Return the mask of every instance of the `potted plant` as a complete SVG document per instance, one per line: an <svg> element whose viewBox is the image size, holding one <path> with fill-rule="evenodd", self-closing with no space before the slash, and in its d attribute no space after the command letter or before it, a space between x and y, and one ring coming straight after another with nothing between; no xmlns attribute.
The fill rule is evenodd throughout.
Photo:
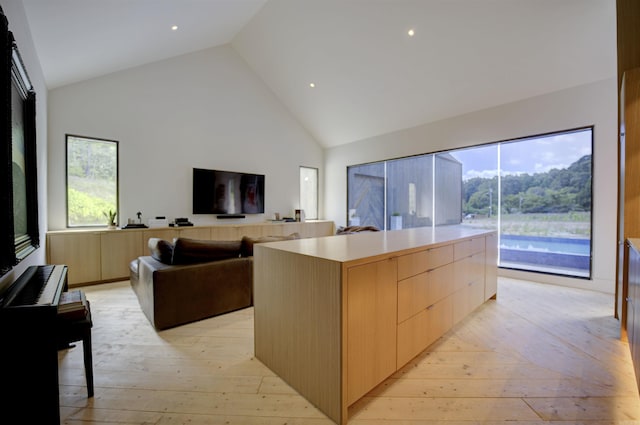
<svg viewBox="0 0 640 425"><path fill-rule="evenodd" d="M390 218L390 230L397 230L402 229L402 217L400 213L398 212L393 212Z"/></svg>
<svg viewBox="0 0 640 425"><path fill-rule="evenodd" d="M108 220L107 224L109 229L115 229L116 227L116 223L115 219L117 214L116 211L109 210L109 211L103 213Z"/></svg>

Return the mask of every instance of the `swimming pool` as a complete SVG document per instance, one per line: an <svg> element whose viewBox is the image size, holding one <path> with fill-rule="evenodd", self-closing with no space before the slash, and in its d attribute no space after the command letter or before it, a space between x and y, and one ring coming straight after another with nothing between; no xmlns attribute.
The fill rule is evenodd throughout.
<svg viewBox="0 0 640 425"><path fill-rule="evenodd" d="M502 234L500 238L500 265L508 263L510 267L520 264L531 266L539 266L544 269L555 268L562 270L562 274L571 274L571 270L575 270L579 276L583 276L590 271L591 263L591 239L564 238L510 235Z"/></svg>

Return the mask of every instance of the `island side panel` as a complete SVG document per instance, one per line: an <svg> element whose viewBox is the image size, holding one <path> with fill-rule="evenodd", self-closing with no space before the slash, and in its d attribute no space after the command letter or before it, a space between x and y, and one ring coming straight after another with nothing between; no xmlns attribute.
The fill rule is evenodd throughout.
<svg viewBox="0 0 640 425"><path fill-rule="evenodd" d="M341 263L320 258L307 256L270 247L265 244L256 244L254 248L254 314L255 356L275 373L338 424L342 421L341 390Z"/></svg>
<svg viewBox="0 0 640 425"><path fill-rule="evenodd" d="M487 235L485 241L486 245L485 250L486 255L485 296L485 300L497 298L497 259L498 255L497 232Z"/></svg>

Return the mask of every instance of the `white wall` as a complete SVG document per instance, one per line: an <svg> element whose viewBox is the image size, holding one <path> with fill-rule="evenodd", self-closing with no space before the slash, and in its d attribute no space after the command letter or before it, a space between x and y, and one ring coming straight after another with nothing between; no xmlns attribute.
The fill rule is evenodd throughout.
<svg viewBox="0 0 640 425"><path fill-rule="evenodd" d="M335 221L337 226L346 224L346 167L350 165L499 141L538 134L594 125L593 180L593 281L577 279L556 278L551 276L528 273L514 274L530 279L598 290L613 293L615 289L616 218L617 212L617 86L614 78L587 85L581 86L526 100L355 142L325 151L325 218Z"/></svg>
<svg viewBox="0 0 640 425"><path fill-rule="evenodd" d="M38 197L40 240L40 248L26 258L8 273L0 278L0 288L15 280L28 266L45 263L45 237L47 226L47 195L46 186L47 164L47 112L46 108L47 102L47 91L39 60L36 54L24 9L21 0L0 0L0 5L8 19L10 32L12 31L31 82L36 92L36 127L37 149Z"/></svg>
<svg viewBox="0 0 640 425"><path fill-rule="evenodd" d="M616 82L611 79L368 139L323 151L229 46L210 49L136 68L53 90L49 93L48 164L47 170L47 111L45 107L47 96L37 58L34 51L21 2L17 0L0 0L17 40L38 95L38 140L40 219L44 244L44 231L65 228L65 209L64 142L66 133L118 140L120 144L120 205L122 222L142 210L144 219L158 215L189 217L196 223L216 222L211 216L194 216L191 212L191 167L201 167L263 173L267 176L266 214L247 220L263 220L277 211L285 215L298 206L298 165L320 167L321 216L344 226L346 213L346 166L350 165L454 148L591 125L595 125L593 238L594 242L593 280L555 279L569 285L613 292L615 275L617 176ZM18 274L27 265L45 261L41 248L15 269ZM544 280L545 276L532 274L531 279Z"/></svg>
<svg viewBox="0 0 640 425"><path fill-rule="evenodd" d="M142 211L143 222L156 216L188 217L196 224L217 223L214 215L192 215L192 167L266 174L265 215L249 216L241 222L258 221L273 218L273 213L292 216L294 208L299 208L299 165L322 168L323 150L290 115L272 93L255 75L230 46L224 46L192 53L52 90L49 94L49 163L48 182L50 231L66 227L65 184L65 134L73 134L119 141L120 223L125 225L127 218L136 218L136 212Z"/></svg>

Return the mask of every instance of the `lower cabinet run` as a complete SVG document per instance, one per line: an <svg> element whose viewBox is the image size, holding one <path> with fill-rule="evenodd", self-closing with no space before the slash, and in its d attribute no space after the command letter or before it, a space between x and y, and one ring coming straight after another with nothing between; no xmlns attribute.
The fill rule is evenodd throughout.
<svg viewBox="0 0 640 425"><path fill-rule="evenodd" d="M258 237L263 236L286 235L293 233L299 233L301 237L316 237L334 235L334 222L321 220L303 222L263 223L225 225L105 230L64 230L47 232L47 250L46 255L48 264L64 264L68 266L69 287L93 283L129 279L129 265L131 260L143 255L149 255L148 242L150 238L160 238L170 241L177 237L208 240L240 240L243 236Z"/></svg>
<svg viewBox="0 0 640 425"><path fill-rule="evenodd" d="M497 239L495 233L454 226L433 229L427 228L365 233L261 244L254 247L254 307L255 356L337 423L344 424L348 421L348 407L354 403L425 349L486 300L496 296L497 280Z"/></svg>

